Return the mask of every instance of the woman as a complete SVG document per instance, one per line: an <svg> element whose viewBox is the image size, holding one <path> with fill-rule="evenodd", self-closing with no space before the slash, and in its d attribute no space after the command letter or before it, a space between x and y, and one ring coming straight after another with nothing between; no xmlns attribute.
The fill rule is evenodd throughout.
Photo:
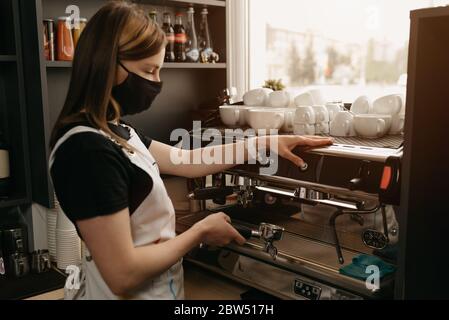
<svg viewBox="0 0 449 320"><path fill-rule="evenodd" d="M222 213L209 216L181 235L175 235L175 213L160 176L161 173L191 178L205 176L231 168L231 165L174 165L170 160L170 154L176 149L145 137L119 120L123 116L139 113L148 109L162 87L159 74L164 60L166 42L164 32L148 18L146 14L134 5L123 2L109 2L88 23L79 41L74 61L70 86L65 104L52 133L50 167L56 194L63 210L76 227L87 248L86 256L83 260L83 266L86 277L85 299L115 299L119 298L148 299L183 299L183 278L181 262L183 256L201 243L216 246L222 246L234 241L244 245L245 239L231 226L229 217ZM330 140L296 137L284 137L279 139L279 154L300 165L304 162L290 152L297 146L317 147L329 144ZM214 147L223 151L234 151L238 144ZM184 151L191 158L192 151Z"/></svg>

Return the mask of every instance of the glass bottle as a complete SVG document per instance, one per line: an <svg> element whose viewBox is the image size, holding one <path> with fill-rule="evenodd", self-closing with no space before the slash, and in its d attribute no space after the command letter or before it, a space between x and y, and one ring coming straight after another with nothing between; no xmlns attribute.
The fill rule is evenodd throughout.
<svg viewBox="0 0 449 320"><path fill-rule="evenodd" d="M164 61L167 62L175 62L175 33L173 25L171 23L171 17L170 13L164 13L163 18L163 24L162 28L166 34L167 42L165 57Z"/></svg>
<svg viewBox="0 0 449 320"><path fill-rule="evenodd" d="M155 10L153 10L149 12L150 19L151 18L154 22L156 24L158 24L157 11Z"/></svg>
<svg viewBox="0 0 449 320"><path fill-rule="evenodd" d="M198 42L197 38L195 25L194 14L195 12L193 7L189 7L188 11L187 12L187 20L186 33L187 37L186 48L186 54L188 62L196 63L199 59L199 55Z"/></svg>
<svg viewBox="0 0 449 320"><path fill-rule="evenodd" d="M208 22L208 9L204 8L201 13L202 17L200 25L199 40L199 46L201 57L202 62L206 63L209 62L210 57L213 52L213 48L210 33Z"/></svg>
<svg viewBox="0 0 449 320"><path fill-rule="evenodd" d="M176 16L174 31L175 31L175 56L176 62L186 62L187 58L186 53L186 31L183 24L183 17L182 13L177 13Z"/></svg>

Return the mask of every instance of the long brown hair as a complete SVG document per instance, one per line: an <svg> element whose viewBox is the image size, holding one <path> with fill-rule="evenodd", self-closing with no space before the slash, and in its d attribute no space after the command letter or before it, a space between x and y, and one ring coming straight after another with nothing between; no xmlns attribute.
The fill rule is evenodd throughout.
<svg viewBox="0 0 449 320"><path fill-rule="evenodd" d="M129 148L126 141L111 131L108 125L108 121L117 121L120 117L120 107L111 95L115 80L119 61L140 60L158 54L163 48L166 41L165 34L144 11L134 4L123 1L112 1L100 9L87 24L79 40L75 53L70 84L65 103L52 132L50 143L50 148L54 147L64 129L73 124L87 120L92 126L103 131L112 137L125 147Z"/></svg>

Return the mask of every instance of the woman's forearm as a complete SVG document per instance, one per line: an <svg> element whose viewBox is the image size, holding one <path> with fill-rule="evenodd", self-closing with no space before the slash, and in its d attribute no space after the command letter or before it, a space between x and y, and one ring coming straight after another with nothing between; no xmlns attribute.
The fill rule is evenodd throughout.
<svg viewBox="0 0 449 320"><path fill-rule="evenodd" d="M266 147L266 143L265 139L261 140L257 138L253 138L245 141L240 141L236 143L216 146L205 147L205 148L182 152L188 152L189 164L183 164L182 169L184 173L183 176L189 178L193 178L202 177L221 172L242 164L256 157L257 148L259 151L262 147Z"/></svg>

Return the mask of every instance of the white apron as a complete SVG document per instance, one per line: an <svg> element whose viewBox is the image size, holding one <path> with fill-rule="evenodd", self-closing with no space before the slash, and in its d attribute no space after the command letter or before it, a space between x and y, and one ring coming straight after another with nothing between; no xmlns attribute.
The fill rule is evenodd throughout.
<svg viewBox="0 0 449 320"><path fill-rule="evenodd" d="M130 129L131 137L128 144L135 148L136 152L132 154L123 149L124 154L129 158L132 163L147 173L153 179L153 187L151 192L138 208L131 216L131 229L134 246L139 247L166 241L172 239L176 236L175 229L175 211L171 200L168 195L160 175L159 169L155 160L133 128L126 127ZM184 299L184 286L182 261L180 261L161 275L142 284L139 290L132 293L130 299L147 300L163 300ZM84 299L91 300L115 300L120 298L113 294L103 279L98 270L87 249L84 255L82 268L86 278ZM54 162L55 154L59 147L73 135L89 132L100 134L113 141L115 141L103 131L84 126L79 126L70 130L57 142L50 156L50 170Z"/></svg>

